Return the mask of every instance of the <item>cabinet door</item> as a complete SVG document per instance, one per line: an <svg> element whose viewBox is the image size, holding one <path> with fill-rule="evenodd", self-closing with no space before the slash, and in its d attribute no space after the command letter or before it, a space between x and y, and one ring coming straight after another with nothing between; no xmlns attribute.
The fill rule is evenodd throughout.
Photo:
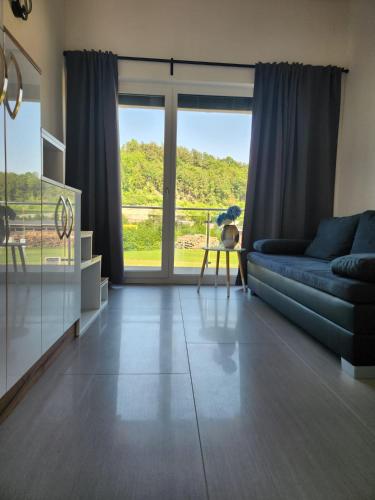
<svg viewBox="0 0 375 500"><path fill-rule="evenodd" d="M65 247L66 251L65 282L64 322L64 329L65 331L73 325L80 317L81 303L81 271L80 267L81 261L80 215L80 195L77 191L66 188L65 193L66 202L68 210L68 216L67 235Z"/></svg>
<svg viewBox="0 0 375 500"><path fill-rule="evenodd" d="M64 189L43 179L42 184L42 353L46 352L64 333L64 307L65 269L65 230L67 222L67 215L64 194Z"/></svg>
<svg viewBox="0 0 375 500"><path fill-rule="evenodd" d="M5 116L6 138L6 165L7 173L6 182L7 204L12 213L9 223L10 232L7 247L7 390L41 357L41 135L40 98L40 75L28 59L6 34L5 36L5 51L8 63L9 80Z"/></svg>
<svg viewBox="0 0 375 500"><path fill-rule="evenodd" d="M6 245L6 236L7 214L5 195L5 163L4 140L4 107L1 103L0 110L0 397L5 393L6 389ZM4 78L4 59L0 57L1 61L0 66L0 101L2 97ZM3 33L0 29L0 51L3 51Z"/></svg>

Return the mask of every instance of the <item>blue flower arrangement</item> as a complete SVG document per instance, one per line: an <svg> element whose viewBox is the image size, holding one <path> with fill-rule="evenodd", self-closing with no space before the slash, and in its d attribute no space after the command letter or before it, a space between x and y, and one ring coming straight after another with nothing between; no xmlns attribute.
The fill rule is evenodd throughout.
<svg viewBox="0 0 375 500"><path fill-rule="evenodd" d="M219 227L226 224L229 224L234 221L240 216L242 211L240 207L235 205L230 207L229 207L227 211L222 213L217 216L216 222Z"/></svg>

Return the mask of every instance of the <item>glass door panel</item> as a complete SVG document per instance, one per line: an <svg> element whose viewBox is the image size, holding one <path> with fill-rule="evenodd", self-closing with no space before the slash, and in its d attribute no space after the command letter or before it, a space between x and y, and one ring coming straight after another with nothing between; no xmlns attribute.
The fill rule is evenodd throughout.
<svg viewBox="0 0 375 500"><path fill-rule="evenodd" d="M4 122L4 106L0 101L0 191L0 399L6 390L6 276L7 272L6 265L7 256L6 253L7 211L5 195L6 194L5 175L5 150L4 135L5 131ZM4 62L0 62L0 97L5 75L4 68ZM0 51L3 51L3 33L0 29Z"/></svg>
<svg viewBox="0 0 375 500"><path fill-rule="evenodd" d="M164 198L164 146L165 124L165 96L152 95L120 94L119 99L120 154L124 251L125 271L148 272L161 271L163 259L162 253Z"/></svg>
<svg viewBox="0 0 375 500"><path fill-rule="evenodd" d="M64 193L67 209L67 222L66 237L64 241L65 246L64 251L65 270L64 319L64 331L71 327L80 315L81 305L81 283L80 260L76 258L76 251L79 256L82 249L80 239L76 240L76 235L80 229L80 195L73 189L69 188L65 188Z"/></svg>
<svg viewBox="0 0 375 500"><path fill-rule="evenodd" d="M203 256L202 246L219 246L221 230L216 224L216 219L219 213L226 211L230 205L237 205L244 209L248 172L251 128L251 98L204 95L178 94L177 123L176 172L176 196L174 250L174 274L198 274ZM237 273L238 266L237 255L233 253L229 255L233 274ZM236 222L241 238L243 219L243 213ZM211 257L212 261L207 263L209 268L215 268L215 257ZM225 259L221 258L220 267L225 267Z"/></svg>
<svg viewBox="0 0 375 500"><path fill-rule="evenodd" d="M41 355L41 276L42 272L41 247L41 133L40 74L32 65L28 58L10 38L5 36L5 50L8 62L8 73L9 81L6 105L6 169L7 217L9 233L7 237L7 390L30 368Z"/></svg>
<svg viewBox="0 0 375 500"><path fill-rule="evenodd" d="M64 189L44 179L42 182L42 315L43 319L42 326L42 353L46 352L57 340L64 332L63 324L64 316L65 261L64 260L64 227L66 227L67 219L66 213L64 210Z"/></svg>

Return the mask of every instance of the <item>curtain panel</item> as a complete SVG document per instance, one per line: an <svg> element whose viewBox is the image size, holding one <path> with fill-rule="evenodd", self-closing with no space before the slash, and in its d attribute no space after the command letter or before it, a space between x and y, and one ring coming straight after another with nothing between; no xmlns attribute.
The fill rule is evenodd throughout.
<svg viewBox="0 0 375 500"><path fill-rule="evenodd" d="M67 51L66 56L67 82L67 127L66 180L67 184L82 190L82 229L94 231L94 253L102 256L102 274L108 277L112 283L122 283L124 270L123 255L121 200L119 153L118 107L118 75L117 56L109 52L79 51Z"/></svg>
<svg viewBox="0 0 375 500"><path fill-rule="evenodd" d="M257 63L255 73L250 163L244 220L243 240L242 246L251 252L254 241L265 238L312 238L321 219L332 215L333 209L336 159L341 95L341 69L336 67L328 67L281 63ZM246 252L243 256L243 263L246 267Z"/></svg>

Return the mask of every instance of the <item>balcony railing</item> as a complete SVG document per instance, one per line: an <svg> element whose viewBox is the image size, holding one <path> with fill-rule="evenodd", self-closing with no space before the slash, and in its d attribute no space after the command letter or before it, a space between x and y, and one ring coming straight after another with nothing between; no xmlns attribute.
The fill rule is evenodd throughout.
<svg viewBox="0 0 375 500"><path fill-rule="evenodd" d="M162 243L163 207L152 205L130 205L122 205L125 267L137 270L141 268L148 269L161 269L162 259ZM215 220L219 213L225 211L225 208L213 207L176 207L174 226L175 237L174 242L174 264L175 272L195 272L200 268L202 260L202 254L201 247L206 246L217 246L220 242L220 230L217 226ZM12 202L11 206L16 206L17 216L15 220L9 220L10 228L18 238L27 239L31 235L27 232L40 228L40 202ZM52 216L42 221L44 230L54 230L53 211L56 204L44 201L43 206L50 206ZM237 269L236 255L231 255L231 268ZM241 234L242 228L242 217L236 223ZM212 267L211 262L207 261L207 267Z"/></svg>
<svg viewBox="0 0 375 500"><path fill-rule="evenodd" d="M174 245L175 249L174 262L175 271L183 273L185 269L190 273L192 269L196 270L200 268L202 260L202 254L201 247L206 246L219 246L221 229L217 227L215 220L218 214L226 210L225 208L215 207L176 207L175 224L174 230L175 234ZM162 221L163 207L152 205L129 205L122 205L124 237L125 263L126 268L151 268L161 268L162 229ZM231 255L231 267L237 269L236 255ZM242 229L242 218L236 223L241 233ZM142 230L142 225L148 228L148 231ZM211 263L207 262L209 268Z"/></svg>

